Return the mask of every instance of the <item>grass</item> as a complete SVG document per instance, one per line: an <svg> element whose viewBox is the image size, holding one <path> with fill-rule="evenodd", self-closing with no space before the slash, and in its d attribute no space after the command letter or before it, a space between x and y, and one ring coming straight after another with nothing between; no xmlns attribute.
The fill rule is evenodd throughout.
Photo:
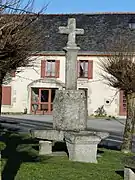
<svg viewBox="0 0 135 180"><path fill-rule="evenodd" d="M37 145L37 141L32 139L28 137L22 137L18 135L8 134L3 136L3 140L6 144L6 148L2 151L2 165L3 171L2 175L4 180L53 180L91 180L123 180L122 173L118 170L123 170L124 166L122 163L122 159L126 156L118 151L107 150L105 149L100 149L101 156L98 160L98 164L72 162L68 160L68 157L60 157L38 156ZM117 170L121 173L116 173Z"/></svg>
<svg viewBox="0 0 135 180"><path fill-rule="evenodd" d="M121 161L120 157L122 157L119 153L106 151L102 158L97 165L95 164L89 164L73 162L69 162L67 158L65 157L54 157L43 161L38 163L23 163L15 179L18 180L46 180L53 180L51 179L58 180L64 180L62 179L69 180L86 180L90 179L101 180L118 180L123 179L120 175L115 172L115 171L119 170L123 170L123 165L119 162Z"/></svg>

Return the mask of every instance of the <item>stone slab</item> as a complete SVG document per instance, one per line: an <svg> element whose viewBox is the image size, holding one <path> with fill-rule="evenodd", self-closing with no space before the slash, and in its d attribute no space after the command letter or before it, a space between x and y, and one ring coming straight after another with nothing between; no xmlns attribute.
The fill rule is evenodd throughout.
<svg viewBox="0 0 135 180"><path fill-rule="evenodd" d="M97 143L98 138L99 139L101 140L107 138L109 135L109 133L104 132L100 132L90 131L86 130L88 131L73 132L65 132L64 134L64 138L65 136L67 140L68 138L70 142L75 143L95 143L93 142Z"/></svg>
<svg viewBox="0 0 135 180"><path fill-rule="evenodd" d="M101 138L95 134L91 132L84 131L82 132L77 132L79 133L73 132L66 132L65 135L65 140L72 144L98 144L96 143L100 142Z"/></svg>
<svg viewBox="0 0 135 180"><path fill-rule="evenodd" d="M57 90L56 93L53 105L53 128L59 130L76 131L85 130L87 125L87 118L86 101L85 92L82 90Z"/></svg>
<svg viewBox="0 0 135 180"><path fill-rule="evenodd" d="M135 180L135 173L129 168L125 168L124 171L124 180Z"/></svg>
<svg viewBox="0 0 135 180"><path fill-rule="evenodd" d="M51 129L47 130L49 129L45 130L32 130L31 133L32 137L45 140L50 140L55 142L56 141L63 142L65 137L65 133L67 137L67 134L73 134L69 137L73 140L72 138L73 138L79 134L77 133L79 133L80 136L85 135L83 136L93 135L93 136L95 135L101 138L102 139L104 139L108 137L109 135L109 133L104 132L100 132L88 131L87 129L87 131L75 132L68 131L64 131L60 130L62 131Z"/></svg>
<svg viewBox="0 0 135 180"><path fill-rule="evenodd" d="M62 131L52 130L54 129L50 130L52 129L48 130L34 130L31 132L32 136L40 139L49 140L63 142L64 138L64 132Z"/></svg>

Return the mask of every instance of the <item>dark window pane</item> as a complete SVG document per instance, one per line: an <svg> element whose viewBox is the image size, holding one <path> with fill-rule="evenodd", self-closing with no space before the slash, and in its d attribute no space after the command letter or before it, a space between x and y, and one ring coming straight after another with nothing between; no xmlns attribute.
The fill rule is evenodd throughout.
<svg viewBox="0 0 135 180"><path fill-rule="evenodd" d="M88 77L88 61L82 61L81 59L79 67L79 77L80 77L84 78L85 76L85 78Z"/></svg>
<svg viewBox="0 0 135 180"><path fill-rule="evenodd" d="M48 102L49 96L49 91L47 90L41 90L41 102Z"/></svg>

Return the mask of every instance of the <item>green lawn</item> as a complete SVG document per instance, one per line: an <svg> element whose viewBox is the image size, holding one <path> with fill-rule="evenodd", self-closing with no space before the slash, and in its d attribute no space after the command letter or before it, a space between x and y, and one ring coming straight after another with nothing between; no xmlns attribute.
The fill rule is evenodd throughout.
<svg viewBox="0 0 135 180"><path fill-rule="evenodd" d="M49 156L43 157L38 157L38 152L33 146L37 145L37 142L32 140L28 138L24 138L17 136L5 135L4 140L7 146L6 147L2 154L3 158L3 180L45 180L90 180L121 180L124 178L115 172L123 169L123 165L121 162L125 155L117 151L114 151L102 149L99 149L102 150L101 156L103 157L98 158L98 164L83 163L73 162L69 161L67 157L47 157Z"/></svg>

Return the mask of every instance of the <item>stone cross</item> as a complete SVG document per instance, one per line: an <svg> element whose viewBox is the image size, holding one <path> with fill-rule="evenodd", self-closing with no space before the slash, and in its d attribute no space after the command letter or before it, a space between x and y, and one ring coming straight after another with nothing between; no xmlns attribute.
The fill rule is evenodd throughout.
<svg viewBox="0 0 135 180"><path fill-rule="evenodd" d="M84 30L82 29L80 29L76 28L76 19L72 18L69 18L68 21L68 26L66 27L59 27L59 33L64 34L68 34L68 38L67 47L76 47L76 41L75 43L76 37L76 35L79 35L84 34Z"/></svg>
<svg viewBox="0 0 135 180"><path fill-rule="evenodd" d="M76 28L76 19L72 18L69 18L68 21L68 26L66 27L59 27L59 33L62 34L68 34L68 38L67 47L64 48L64 50L66 53L66 60L65 75L65 79L66 89L69 90L76 90L77 88L77 55L80 48L76 46L76 35L83 34L84 34L84 31L85 30Z"/></svg>

